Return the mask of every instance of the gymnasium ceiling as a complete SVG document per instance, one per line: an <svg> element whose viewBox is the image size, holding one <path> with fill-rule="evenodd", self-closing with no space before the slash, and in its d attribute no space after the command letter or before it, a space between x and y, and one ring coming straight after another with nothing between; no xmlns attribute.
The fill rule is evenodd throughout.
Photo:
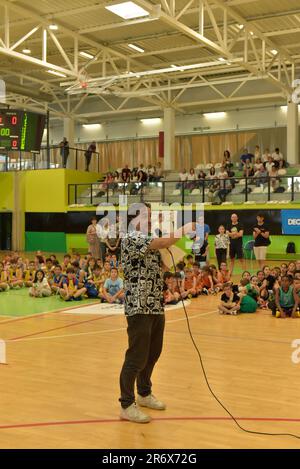
<svg viewBox="0 0 300 469"><path fill-rule="evenodd" d="M82 122L100 122L104 120L138 115L153 116L161 115L165 107L173 107L177 113L184 113L241 108L261 104L284 104L292 92L294 79L300 77L300 0L134 0L149 14L141 18L125 20L105 8L122 1L84 0L0 0L0 76L6 83L8 104L38 111L50 110L52 117L70 116ZM141 53L130 48L127 44L134 44L145 51ZM82 57L81 52L90 54L93 58ZM51 29L54 24L58 29Z"/></svg>

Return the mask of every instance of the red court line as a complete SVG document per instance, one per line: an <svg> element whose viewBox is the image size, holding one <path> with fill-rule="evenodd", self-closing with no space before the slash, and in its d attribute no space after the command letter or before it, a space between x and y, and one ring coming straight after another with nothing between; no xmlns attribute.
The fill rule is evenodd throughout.
<svg viewBox="0 0 300 469"><path fill-rule="evenodd" d="M53 426L76 425L97 424L121 423L130 422L116 418L112 418L110 419L100 419L84 420L62 421L39 422L33 423L14 424L6 425L0 425L0 429L27 428ZM231 417L221 417L215 416L209 417L201 416L183 417L163 417L153 418L152 421L221 421L232 421ZM286 418L260 417L235 417L236 420L241 421L283 422L291 422L300 423L300 418Z"/></svg>
<svg viewBox="0 0 300 469"><path fill-rule="evenodd" d="M96 304L100 304L100 302L90 302L92 303L82 305L78 305L71 307L60 309L59 310L47 311L42 313L34 314L32 315L19 317L15 319L11 319L6 321L0 321L0 327L4 324L13 323L30 319L33 319L48 314L52 314L59 313L74 309L83 308L87 306L95 305Z"/></svg>
<svg viewBox="0 0 300 469"><path fill-rule="evenodd" d="M58 327L40 331L33 333L28 334L21 336L16 337L9 339L6 340L9 341L16 341L16 340L34 336L45 333L67 328L74 326L99 320L114 316L114 315L110 314L112 315L108 315L95 318L83 321L74 322L63 326Z"/></svg>

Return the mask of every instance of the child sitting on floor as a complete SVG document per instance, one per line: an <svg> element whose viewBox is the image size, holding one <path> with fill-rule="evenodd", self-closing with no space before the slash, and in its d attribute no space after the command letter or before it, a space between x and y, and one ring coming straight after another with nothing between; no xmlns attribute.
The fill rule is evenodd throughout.
<svg viewBox="0 0 300 469"><path fill-rule="evenodd" d="M33 284L29 291L29 295L35 297L47 297L51 295L51 289L47 279L44 271L40 269L36 272Z"/></svg>
<svg viewBox="0 0 300 469"><path fill-rule="evenodd" d="M241 298L240 305L240 312L243 313L252 313L256 312L258 306L255 297L257 298L257 293L256 291L252 289L250 282L248 278L243 278L240 283L239 292L240 300Z"/></svg>
<svg viewBox="0 0 300 469"><path fill-rule="evenodd" d="M231 283L228 283L223 286L223 293L221 297L221 302L218 308L220 314L224 314L237 315L239 311L240 307L240 299L237 293L233 292Z"/></svg>
<svg viewBox="0 0 300 469"><path fill-rule="evenodd" d="M274 315L278 318L295 317L300 317L300 313L297 310L299 303L299 297L293 287L293 280L292 276L288 275L283 275L281 281L281 285L275 292L275 305L272 309L272 315Z"/></svg>
<svg viewBox="0 0 300 469"><path fill-rule="evenodd" d="M103 292L101 297L104 302L113 303L124 303L124 295L123 282L118 275L118 271L115 267L111 269L111 274L110 278L105 281L103 288Z"/></svg>
<svg viewBox="0 0 300 469"><path fill-rule="evenodd" d="M74 300L78 301L82 299L82 294L83 296L86 292L86 288L85 287L81 288L78 288L78 281L76 277L75 272L73 267L69 267L66 271L67 277L63 280L62 284L63 288L60 291L61 298L66 301L70 301Z"/></svg>

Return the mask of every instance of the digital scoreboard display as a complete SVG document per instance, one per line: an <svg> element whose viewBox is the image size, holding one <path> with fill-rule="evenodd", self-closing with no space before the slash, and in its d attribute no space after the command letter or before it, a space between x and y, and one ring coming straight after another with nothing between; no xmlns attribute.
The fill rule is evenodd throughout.
<svg viewBox="0 0 300 469"><path fill-rule="evenodd" d="M0 110L0 150L4 150L8 151L15 150L33 152L39 152L40 150L41 143L44 130L46 117L43 115L33 113L25 111L5 110Z"/></svg>

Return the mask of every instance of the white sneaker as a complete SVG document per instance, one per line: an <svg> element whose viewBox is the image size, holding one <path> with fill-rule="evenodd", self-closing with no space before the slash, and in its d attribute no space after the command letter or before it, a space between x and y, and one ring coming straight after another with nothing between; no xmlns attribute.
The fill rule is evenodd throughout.
<svg viewBox="0 0 300 469"><path fill-rule="evenodd" d="M120 418L123 420L127 420L132 422L141 423L149 423L151 419L148 415L144 414L134 402L133 404L128 407L124 409L124 408L121 409Z"/></svg>
<svg viewBox="0 0 300 469"><path fill-rule="evenodd" d="M166 404L160 401L152 394L149 395L145 397L138 395L137 402L141 407L145 407L156 410L165 410L166 408Z"/></svg>

